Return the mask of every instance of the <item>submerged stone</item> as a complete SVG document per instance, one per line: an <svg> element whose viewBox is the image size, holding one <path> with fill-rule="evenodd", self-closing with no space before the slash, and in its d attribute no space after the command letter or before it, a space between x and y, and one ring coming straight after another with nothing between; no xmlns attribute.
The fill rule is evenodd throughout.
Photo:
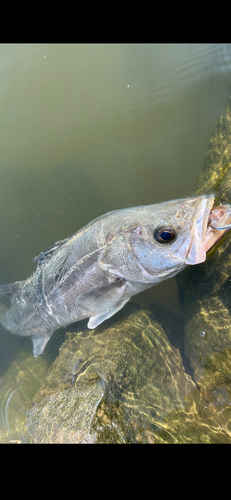
<svg viewBox="0 0 231 500"><path fill-rule="evenodd" d="M231 363L231 349L225 349L220 352L213 354L206 362L204 368L204 376L198 382L197 387L191 394L186 397L186 403L184 408L171 412L161 423L161 429L156 436L156 442L173 443L231 443L231 387L230 383Z"/></svg>
<svg viewBox="0 0 231 500"><path fill-rule="evenodd" d="M0 443L19 442L30 442L30 438L25 426L27 416L27 412L31 405L34 396L40 387L47 370L47 364L45 359L41 357L35 360L32 354L26 351L20 351L16 356L14 361L10 364L7 371L0 380L0 403L1 407L0 418Z"/></svg>
<svg viewBox="0 0 231 500"><path fill-rule="evenodd" d="M122 311L118 314L117 321L108 320L108 324L91 331L85 329L81 331L67 333L65 341L62 345L58 356L49 370L46 378L34 400L34 404L28 413L27 428L32 441L38 443L112 443L155 442L155 435L161 421L168 413L183 407L185 397L195 389L195 385L188 374L186 374L179 351L171 345L162 327L152 319L151 312L129 304L126 308L126 315Z"/></svg>

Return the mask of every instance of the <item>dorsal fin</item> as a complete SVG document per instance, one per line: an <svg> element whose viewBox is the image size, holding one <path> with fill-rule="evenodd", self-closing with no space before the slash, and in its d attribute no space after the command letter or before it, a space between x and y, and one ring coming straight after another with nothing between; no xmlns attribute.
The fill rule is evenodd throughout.
<svg viewBox="0 0 231 500"><path fill-rule="evenodd" d="M47 250L40 252L40 254L32 259L32 261L37 262L37 270L44 262L44 261L48 259L58 250L69 240L71 236L68 236L68 237L62 240L56 242L50 247Z"/></svg>

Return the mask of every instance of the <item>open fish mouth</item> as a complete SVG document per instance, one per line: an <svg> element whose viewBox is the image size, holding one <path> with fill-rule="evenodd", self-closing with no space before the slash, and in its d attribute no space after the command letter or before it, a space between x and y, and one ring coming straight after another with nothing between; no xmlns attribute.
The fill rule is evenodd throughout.
<svg viewBox="0 0 231 500"><path fill-rule="evenodd" d="M231 228L231 206L227 204L228 205L222 205L213 207L209 215L207 228L206 239L206 252L212 248Z"/></svg>
<svg viewBox="0 0 231 500"><path fill-rule="evenodd" d="M194 265L206 261L206 253L228 232L231 227L231 205L226 205L214 206L215 197L212 195L203 197L196 214L192 228L192 237L187 256L185 260L185 264Z"/></svg>

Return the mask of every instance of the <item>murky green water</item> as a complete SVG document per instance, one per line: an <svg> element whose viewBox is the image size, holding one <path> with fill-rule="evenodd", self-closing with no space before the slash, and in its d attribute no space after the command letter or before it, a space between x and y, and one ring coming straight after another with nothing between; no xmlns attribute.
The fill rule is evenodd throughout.
<svg viewBox="0 0 231 500"><path fill-rule="evenodd" d="M118 208L147 204L191 195L200 174L212 131L223 111L231 91L231 45L221 45L83 44L19 44L0 45L0 73L1 77L0 100L0 284L26 279L35 268L32 258L59 240L76 231L86 223L105 212ZM178 299L178 289L174 278L138 296L137 301L141 304L160 304L164 311L169 310L179 328L168 328L171 341L181 349L184 314ZM2 377L19 349L31 349L30 339L23 340L0 331L0 373ZM6 423L8 411L19 396L19 392L14 392L21 383L16 376L11 393L7 382L3 405L3 428ZM49 365L58 353L56 345L64 338L60 332L47 348L45 356ZM3 434L2 440L11 440L8 434Z"/></svg>

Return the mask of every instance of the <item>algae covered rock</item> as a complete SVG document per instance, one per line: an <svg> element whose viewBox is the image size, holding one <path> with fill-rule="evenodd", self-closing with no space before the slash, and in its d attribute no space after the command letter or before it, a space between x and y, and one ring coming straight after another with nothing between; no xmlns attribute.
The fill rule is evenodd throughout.
<svg viewBox="0 0 231 500"><path fill-rule="evenodd" d="M156 435L156 442L181 443L231 443L231 380L230 376L231 370L231 349L225 349L220 352L213 354L206 362L204 368L204 376L198 381L197 388L185 398L185 407L168 414L161 423L162 429Z"/></svg>
<svg viewBox="0 0 231 500"><path fill-rule="evenodd" d="M40 387L47 370L47 364L45 359L41 357L35 360L31 352L23 351L19 351L14 360L9 366L7 371L0 380L0 403L1 407L0 418L0 443L17 442L31 442L25 426L26 420L27 412L31 405L34 396Z"/></svg>
<svg viewBox="0 0 231 500"><path fill-rule="evenodd" d="M203 375L205 365L214 352L218 352L231 347L231 237L230 231L215 247L208 252L206 262L197 266L188 267L177 279L180 290L180 294L184 307L186 321L185 328L185 352L194 371L194 378L197 382ZM217 189L217 203L231 203L231 97L223 114L217 124L211 136L208 152L204 160L204 167L196 185L197 194L213 189Z"/></svg>
<svg viewBox="0 0 231 500"><path fill-rule="evenodd" d="M117 321L112 320L94 330L80 330L76 332L68 332L57 357L50 369L44 383L34 399L34 404L28 413L27 428L33 442L40 443L81 443L90 442L110 443L155 442L155 435L164 416L178 408L183 408L185 397L195 389L195 384L185 372L179 351L171 345L163 329L151 316L151 312L131 304L118 314Z"/></svg>

